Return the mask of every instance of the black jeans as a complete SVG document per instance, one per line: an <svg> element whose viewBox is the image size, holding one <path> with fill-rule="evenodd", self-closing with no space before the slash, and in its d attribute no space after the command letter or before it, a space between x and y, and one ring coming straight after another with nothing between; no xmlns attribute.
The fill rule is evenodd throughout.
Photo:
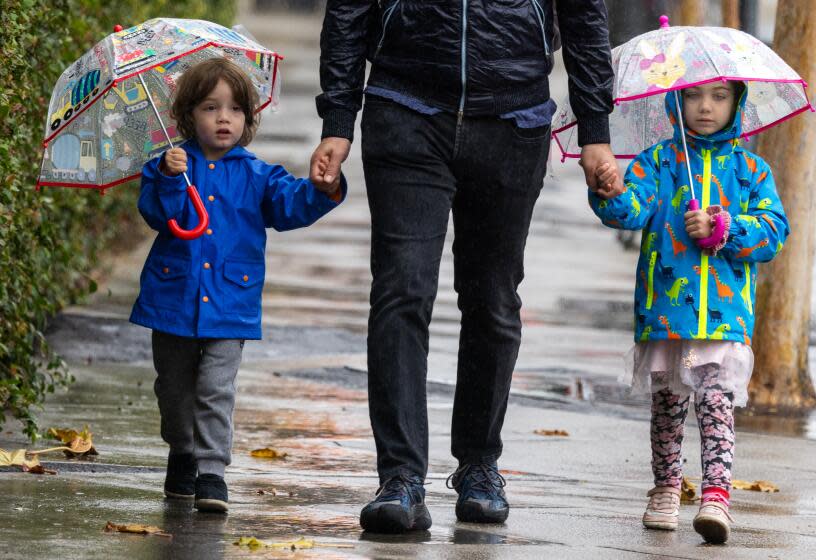
<svg viewBox="0 0 816 560"><path fill-rule="evenodd" d="M369 409L378 455L378 470L381 482L398 474L425 476L427 471L428 443L426 385L429 326L438 284L438 273L450 210L454 219L454 282L461 318L457 379L452 425L452 454L462 463L495 460L502 452L501 433L511 381L521 339L520 299L516 291L523 277L523 255L533 209L544 179L549 145L549 126L525 130L497 117L457 119L454 114L423 115L388 100L367 95L362 120L362 153L372 224L371 268L373 277L368 337Z"/></svg>

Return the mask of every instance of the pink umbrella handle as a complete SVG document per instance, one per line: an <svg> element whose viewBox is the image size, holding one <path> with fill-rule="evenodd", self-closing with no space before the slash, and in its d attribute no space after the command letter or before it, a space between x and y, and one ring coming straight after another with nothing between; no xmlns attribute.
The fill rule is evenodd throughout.
<svg viewBox="0 0 816 560"><path fill-rule="evenodd" d="M709 237L702 239L697 239L695 244L704 249L709 249L716 246L722 239L725 233L725 224L722 216L717 214L713 215L714 225L712 233ZM696 199L691 199L688 206L688 210L695 211L700 209L699 201Z"/></svg>
<svg viewBox="0 0 816 560"><path fill-rule="evenodd" d="M185 230L179 227L177 221L173 219L168 220L168 226L172 234L180 239L189 240L195 239L201 236L205 231L209 224L209 217L197 190L195 186L191 184L187 188L187 193L191 200L198 216L199 220L198 226L190 230Z"/></svg>

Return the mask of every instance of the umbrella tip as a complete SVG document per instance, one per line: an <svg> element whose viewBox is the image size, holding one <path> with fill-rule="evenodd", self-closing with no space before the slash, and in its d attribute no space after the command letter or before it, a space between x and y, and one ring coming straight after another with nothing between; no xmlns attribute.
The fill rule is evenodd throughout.
<svg viewBox="0 0 816 560"><path fill-rule="evenodd" d="M118 25L115 25L113 29L115 33L116 32L120 32L124 29L123 28L121 25L117 24Z"/></svg>
<svg viewBox="0 0 816 560"><path fill-rule="evenodd" d="M666 28L670 27L669 22L669 17L666 15L662 15L659 17L660 27L662 28Z"/></svg>

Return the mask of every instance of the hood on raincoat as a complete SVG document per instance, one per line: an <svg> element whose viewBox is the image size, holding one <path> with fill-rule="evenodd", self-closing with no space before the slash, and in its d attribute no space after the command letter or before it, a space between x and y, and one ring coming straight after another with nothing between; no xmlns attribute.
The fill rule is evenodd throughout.
<svg viewBox="0 0 816 560"><path fill-rule="evenodd" d="M689 130L687 126L684 127L688 138L698 143L705 143L717 144L722 142L738 140L742 133L742 117L747 99L747 88L744 82L735 80L737 103L731 123L719 131L707 136L695 134ZM665 110L674 129L673 139L682 147L682 141L680 127L677 118L677 109L674 92L668 92L665 96ZM682 91L677 91L677 97L683 104Z"/></svg>

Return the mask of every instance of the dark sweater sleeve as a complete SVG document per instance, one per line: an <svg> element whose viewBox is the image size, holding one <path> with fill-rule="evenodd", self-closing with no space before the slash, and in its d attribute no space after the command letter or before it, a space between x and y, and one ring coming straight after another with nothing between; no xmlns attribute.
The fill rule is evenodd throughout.
<svg viewBox="0 0 816 560"><path fill-rule="evenodd" d="M316 99L317 110L324 123L321 138L332 137L340 137L353 140L354 125L357 112L361 109L365 74L368 31L370 27L370 18L376 15L377 0L328 0L320 40L321 53L320 58L320 79L322 92Z"/></svg>
<svg viewBox="0 0 816 560"><path fill-rule="evenodd" d="M597 143L609 143L610 139L608 114L612 112L612 94L614 74L612 67L606 6L603 0L556 0L558 21L563 49L563 56L569 79L569 94L570 104L578 122L578 142L580 146Z"/></svg>

